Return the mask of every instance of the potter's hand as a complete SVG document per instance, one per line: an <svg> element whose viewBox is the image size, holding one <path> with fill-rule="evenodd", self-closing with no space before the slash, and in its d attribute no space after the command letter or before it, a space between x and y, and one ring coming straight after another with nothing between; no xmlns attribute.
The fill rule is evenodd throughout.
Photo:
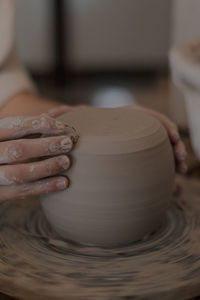
<svg viewBox="0 0 200 300"><path fill-rule="evenodd" d="M69 183L66 177L54 175L61 173L69 168L69 159L65 154L71 150L73 145L72 140L63 134L66 125L44 114L36 117L13 117L2 119L0 121L0 202L15 198L22 198L31 195L36 195L53 192L65 189Z"/></svg>
<svg viewBox="0 0 200 300"><path fill-rule="evenodd" d="M54 118L58 117L66 113L71 112L77 110L83 109L89 107L86 105L78 105L74 106L62 105L64 106L59 106L50 110L48 113L49 115L50 116Z"/></svg>
<svg viewBox="0 0 200 300"><path fill-rule="evenodd" d="M176 168L178 173L185 174L187 171L186 159L187 153L185 147L180 137L176 124L175 124L166 117L160 113L143 107L141 106L134 106L134 108L144 112L153 116L159 120L165 128L167 131L173 148L176 164Z"/></svg>

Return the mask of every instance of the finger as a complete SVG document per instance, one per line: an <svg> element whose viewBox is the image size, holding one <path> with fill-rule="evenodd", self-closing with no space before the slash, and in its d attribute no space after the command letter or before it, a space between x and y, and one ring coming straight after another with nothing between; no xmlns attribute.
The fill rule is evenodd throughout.
<svg viewBox="0 0 200 300"><path fill-rule="evenodd" d="M170 139L172 143L176 143L180 140L180 136L176 125L171 121L163 115L159 113L155 112L151 112L151 116L152 115L155 117L160 121L167 131Z"/></svg>
<svg viewBox="0 0 200 300"><path fill-rule="evenodd" d="M77 105L73 108L76 110L85 109L89 108L89 105L85 104L81 104Z"/></svg>
<svg viewBox="0 0 200 300"><path fill-rule="evenodd" d="M51 109L48 113L51 117L56 118L66 113L76 110L88 108L88 106L86 105L69 106L68 106L67 105L63 106L62 106Z"/></svg>
<svg viewBox="0 0 200 300"><path fill-rule="evenodd" d="M185 146L181 140L173 147L174 151L174 154L176 162L176 168L177 172L183 175L186 174L187 170L187 166L186 161L185 162L187 156L187 152Z"/></svg>
<svg viewBox="0 0 200 300"><path fill-rule="evenodd" d="M184 144L181 140L172 148L174 148L174 152L176 160L182 162L183 160L184 162L187 156L187 152Z"/></svg>
<svg viewBox="0 0 200 300"><path fill-rule="evenodd" d="M63 105L65 106L60 106L52 109L48 112L49 116L53 117L54 118L55 118L65 113L73 111L73 107L71 106Z"/></svg>
<svg viewBox="0 0 200 300"><path fill-rule="evenodd" d="M178 173L183 174L181 175L185 175L187 173L188 167L187 169L187 164L184 162L179 162L177 165L176 169Z"/></svg>
<svg viewBox="0 0 200 300"><path fill-rule="evenodd" d="M139 106L135 106L136 109L140 111L146 112L146 113L151 115L160 121L161 123L165 128L166 129L171 142L173 144L177 143L180 139L180 137L177 126L170 120L162 114L153 110L144 108Z"/></svg>
<svg viewBox="0 0 200 300"><path fill-rule="evenodd" d="M2 141L20 138L28 135L37 134L43 134L54 135L62 133L65 129L65 124L53 118L46 114L42 114L42 115L35 117L12 117L1 119L0 120L0 141Z"/></svg>
<svg viewBox="0 0 200 300"><path fill-rule="evenodd" d="M68 157L63 155L64 156L60 156L48 159L38 162L23 164L13 165L9 165L1 166L0 169L0 185L8 185L19 184L36 181L40 179L56 175L57 174L61 173L69 168L70 164L70 161Z"/></svg>
<svg viewBox="0 0 200 300"><path fill-rule="evenodd" d="M5 186L0 187L0 202L6 201L7 200L24 198L30 196L36 196L44 194L46 194L59 191L64 190L68 187L69 183L68 179L64 177L60 176L58 177L54 177L46 179L31 183L19 185Z"/></svg>
<svg viewBox="0 0 200 300"><path fill-rule="evenodd" d="M168 133L169 137L174 149L175 158L178 162L182 162L186 159L187 155L187 152L184 144L181 140L178 130L176 125L167 118L161 114L154 112L153 111L154 116L156 116L160 121L166 129ZM182 169L186 169L185 165L184 164L183 168L181 164Z"/></svg>
<svg viewBox="0 0 200 300"><path fill-rule="evenodd" d="M173 147L174 154L176 165L176 169L178 173L185 174L187 171L187 165L185 161L187 154L186 148L181 140L178 130L177 126L165 116L157 112L150 109L147 109L143 107L139 106L130 106L127 108L133 108L139 111L141 111L151 115L158 119L165 128L166 129L172 145Z"/></svg>
<svg viewBox="0 0 200 300"><path fill-rule="evenodd" d="M70 152L73 146L73 142L70 136L51 137L32 139L28 139L9 141L0 143L0 163L3 164L29 160L29 159L42 157L47 156L53 156Z"/></svg>

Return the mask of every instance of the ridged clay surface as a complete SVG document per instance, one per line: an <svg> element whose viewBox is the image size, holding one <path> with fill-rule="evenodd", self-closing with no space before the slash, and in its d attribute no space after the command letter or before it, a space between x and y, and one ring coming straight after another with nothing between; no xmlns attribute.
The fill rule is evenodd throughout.
<svg viewBox="0 0 200 300"><path fill-rule="evenodd" d="M70 179L71 185L67 190L43 197L41 203L46 216L53 228L64 238L83 244L107 247L114 247L127 244L139 240L158 229L161 224L171 199L174 177L174 161L172 149L166 131L156 119L144 113L124 107L125 108L100 109L92 108L65 114L60 119L70 126L75 128L79 135L79 139L72 152L72 167L66 174Z"/></svg>

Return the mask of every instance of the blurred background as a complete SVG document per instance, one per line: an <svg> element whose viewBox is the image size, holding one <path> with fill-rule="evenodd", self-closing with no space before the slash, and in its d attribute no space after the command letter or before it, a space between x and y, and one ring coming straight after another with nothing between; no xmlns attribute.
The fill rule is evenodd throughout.
<svg viewBox="0 0 200 300"><path fill-rule="evenodd" d="M112 106L113 98L120 106L122 98L125 104L134 101L164 113L175 119L179 126L184 128L186 124L186 118L181 93L176 90L170 80L168 62L168 53L172 45L189 40L200 37L200 0L194 0L51 0L16 0L17 6L17 45L20 58L30 72L39 87L42 94L67 104L87 103L98 106Z"/></svg>

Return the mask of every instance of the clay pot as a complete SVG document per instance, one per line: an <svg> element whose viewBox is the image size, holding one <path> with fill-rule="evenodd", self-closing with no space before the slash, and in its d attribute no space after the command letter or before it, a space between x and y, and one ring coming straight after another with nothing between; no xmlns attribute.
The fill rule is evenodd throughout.
<svg viewBox="0 0 200 300"><path fill-rule="evenodd" d="M141 112L126 108L98 109L91 108L66 114L61 119L67 124L76 128L80 135L79 139L72 153L72 167L67 173L71 182L70 187L65 191L47 196L42 199L42 206L47 218L53 227L62 237L79 243L109 247L124 245L140 239L158 229L163 219L172 195L174 175L174 160L171 146L166 131L156 119Z"/></svg>

